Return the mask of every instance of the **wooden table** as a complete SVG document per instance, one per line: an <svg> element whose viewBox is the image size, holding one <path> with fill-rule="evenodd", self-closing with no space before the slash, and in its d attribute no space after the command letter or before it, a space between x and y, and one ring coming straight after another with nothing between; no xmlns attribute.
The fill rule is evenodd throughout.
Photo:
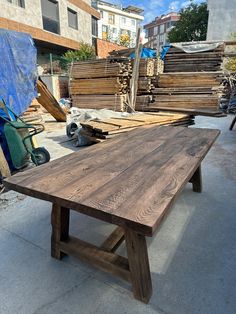
<svg viewBox="0 0 236 314"><path fill-rule="evenodd" d="M52 202L52 210L51 221L52 225L51 254L55 259L61 259L65 254L72 255L97 267L129 281L132 285L134 297L147 303L152 295L152 286L146 241L146 236L152 237L187 182L192 182L194 192L201 192L201 162L219 134L218 130L198 129L189 129L181 127L157 127L149 126L139 128L108 141L71 154L41 166L13 176L5 180L6 187L30 196ZM119 226L99 248L69 235L69 221L70 209ZM125 239L128 259L114 252Z"/></svg>

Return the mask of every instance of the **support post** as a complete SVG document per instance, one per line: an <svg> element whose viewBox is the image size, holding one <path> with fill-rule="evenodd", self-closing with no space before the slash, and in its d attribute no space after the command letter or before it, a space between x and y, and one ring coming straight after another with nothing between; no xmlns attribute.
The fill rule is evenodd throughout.
<svg viewBox="0 0 236 314"><path fill-rule="evenodd" d="M202 191L202 180L201 169L201 165L200 165L195 172L190 181L192 183L193 187L193 191L199 193L203 192Z"/></svg>
<svg viewBox="0 0 236 314"><path fill-rule="evenodd" d="M129 266L131 274L131 281L133 289L133 293L135 298L147 304L152 294L152 286L150 270L146 240L145 236L136 233L127 229L125 232L125 235L127 251Z"/></svg>
<svg viewBox="0 0 236 314"><path fill-rule="evenodd" d="M52 204L51 223L52 227L51 244L51 256L55 258L60 260L65 254L60 251L60 241L65 241L68 239L69 235L69 225L70 213L70 209L62 207L56 204Z"/></svg>

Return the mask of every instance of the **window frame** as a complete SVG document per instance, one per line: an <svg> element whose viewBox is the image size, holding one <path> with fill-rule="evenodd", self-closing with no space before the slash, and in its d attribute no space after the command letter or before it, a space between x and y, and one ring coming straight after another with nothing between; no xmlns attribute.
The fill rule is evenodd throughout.
<svg viewBox="0 0 236 314"><path fill-rule="evenodd" d="M54 34L60 35L61 34L60 23L60 17L59 4L58 0L41 0L41 10L42 14L43 30L44 30ZM45 15L43 15L43 1L51 2L52 3L56 5L57 12L56 13L58 19L56 19L58 20L49 18ZM45 24L44 19L50 20L57 23L57 32L52 31L45 28Z"/></svg>
<svg viewBox="0 0 236 314"><path fill-rule="evenodd" d="M111 25L115 25L115 14L111 13L108 13L108 23Z"/></svg>
<svg viewBox="0 0 236 314"><path fill-rule="evenodd" d="M74 10L68 7L67 6L67 11L68 23L68 27L69 27L75 30L78 30L78 13ZM75 14L76 24L75 28L71 23L70 25L69 13L70 15L70 13Z"/></svg>
<svg viewBox="0 0 236 314"><path fill-rule="evenodd" d="M18 4L16 4L12 1L14 0L8 0L6 1L21 8L25 8L25 0L17 0Z"/></svg>

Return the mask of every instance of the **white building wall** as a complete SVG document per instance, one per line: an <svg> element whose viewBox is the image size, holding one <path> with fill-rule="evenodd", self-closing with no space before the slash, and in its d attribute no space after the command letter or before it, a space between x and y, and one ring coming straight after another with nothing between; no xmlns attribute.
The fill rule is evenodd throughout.
<svg viewBox="0 0 236 314"><path fill-rule="evenodd" d="M78 7L65 0L59 0L60 31L60 35L67 38L81 42L82 41L86 42L91 44L92 40L91 21L91 15L78 8ZM38 28L43 29L42 15L41 4L41 0L25 0L25 9L18 6L8 2L7 0L0 0L0 17L6 18L14 21ZM68 22L67 8L69 8L76 12L77 12L78 22L78 30L69 27ZM86 3L90 4L90 0L85 0Z"/></svg>
<svg viewBox="0 0 236 314"><path fill-rule="evenodd" d="M141 16L136 14L130 13L110 7L103 5L98 4L98 11L102 12L102 14L101 18L98 22L98 38L104 39L103 36L103 26L106 26L108 30L108 40L113 41L117 41L119 38L119 36L123 30L130 32L131 38L131 45L134 46L136 41L137 29L139 24L144 18ZM109 23L109 14L114 14L115 18L114 24Z"/></svg>
<svg viewBox="0 0 236 314"><path fill-rule="evenodd" d="M208 25L207 40L227 40L231 39L232 33L236 33L236 0L208 0L208 4L209 16Z"/></svg>

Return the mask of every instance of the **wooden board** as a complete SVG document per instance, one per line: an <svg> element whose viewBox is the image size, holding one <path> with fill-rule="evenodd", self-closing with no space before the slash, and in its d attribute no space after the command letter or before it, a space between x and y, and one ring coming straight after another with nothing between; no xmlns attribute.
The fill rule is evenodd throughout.
<svg viewBox="0 0 236 314"><path fill-rule="evenodd" d="M65 122L66 120L66 115L62 108L60 106L56 99L54 97L43 82L39 80L37 82L37 88L40 95L37 99L37 100L58 122Z"/></svg>
<svg viewBox="0 0 236 314"><path fill-rule="evenodd" d="M96 145L27 171L23 173L19 173L4 181L7 188L38 198L46 200L113 224L119 225L147 236L152 236L176 198L186 184L191 178L219 134L218 130L200 129L191 129L180 127L160 127L146 126L118 136L111 140Z"/></svg>

